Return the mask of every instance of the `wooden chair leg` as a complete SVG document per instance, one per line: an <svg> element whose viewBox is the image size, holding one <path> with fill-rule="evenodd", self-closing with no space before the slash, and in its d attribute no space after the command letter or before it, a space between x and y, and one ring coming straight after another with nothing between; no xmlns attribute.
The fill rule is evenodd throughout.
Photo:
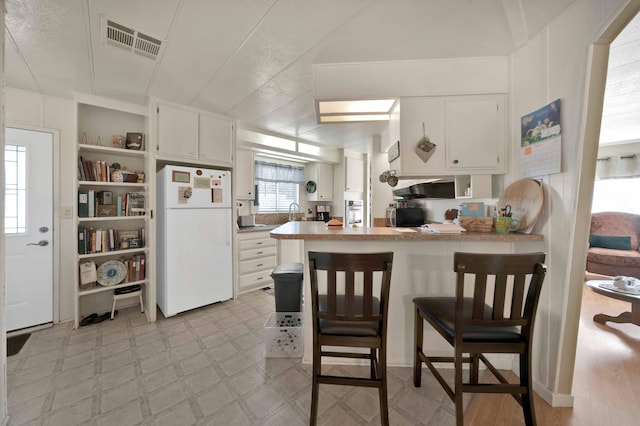
<svg viewBox="0 0 640 426"><path fill-rule="evenodd" d="M377 360L376 359L376 349L372 348L370 348L370 357L369 355L370 363L370 377L372 380L377 378L376 367Z"/></svg>
<svg viewBox="0 0 640 426"><path fill-rule="evenodd" d="M414 330L415 334L414 339L414 370L413 379L415 387L421 387L421 369L422 361L419 355L422 353L423 339L423 320L420 314L418 309L416 307L415 312L415 319Z"/></svg>
<svg viewBox="0 0 640 426"><path fill-rule="evenodd" d="M388 404L387 383L386 358L386 351L384 348L379 350L379 357L378 361L379 371L379 377L381 381L379 389L380 406L380 410L381 424L384 426L388 426L389 424Z"/></svg>
<svg viewBox="0 0 640 426"><path fill-rule="evenodd" d="M313 355L313 366L312 389L311 403L310 424L311 426L315 426L317 423L317 419L319 399L319 382L318 378L321 373L321 361L320 348L314 344Z"/></svg>
<svg viewBox="0 0 640 426"><path fill-rule="evenodd" d="M469 375L469 379L470 383L474 383L477 384L479 379L479 358L478 354L474 353L470 355L471 360L470 364Z"/></svg>
<svg viewBox="0 0 640 426"><path fill-rule="evenodd" d="M527 388L527 395L521 395L522 407L526 426L535 426L536 422L534 404L534 395L531 377L530 378L531 366L531 358L529 352L520 355L520 384Z"/></svg>
<svg viewBox="0 0 640 426"><path fill-rule="evenodd" d="M454 348L455 352L454 359L455 378L454 379L454 398L456 417L456 426L463 426L463 394L462 390L463 376L463 372L462 353L458 352L458 348Z"/></svg>

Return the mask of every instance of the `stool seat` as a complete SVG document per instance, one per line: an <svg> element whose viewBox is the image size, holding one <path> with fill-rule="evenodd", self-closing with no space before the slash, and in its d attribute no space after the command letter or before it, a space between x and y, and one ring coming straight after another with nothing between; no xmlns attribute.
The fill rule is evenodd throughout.
<svg viewBox="0 0 640 426"><path fill-rule="evenodd" d="M113 298L113 302L111 314L111 319L114 319L115 312L116 308L116 304L118 300L130 298L134 297L138 297L140 303L141 313L144 313L144 308L142 296L142 289L128 293L116 294L114 292Z"/></svg>

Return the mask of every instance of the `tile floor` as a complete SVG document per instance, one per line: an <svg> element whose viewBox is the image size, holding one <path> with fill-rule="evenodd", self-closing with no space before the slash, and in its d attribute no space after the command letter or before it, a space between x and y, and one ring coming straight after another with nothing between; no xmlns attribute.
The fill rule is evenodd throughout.
<svg viewBox="0 0 640 426"><path fill-rule="evenodd" d="M121 311L115 319L73 330L70 322L33 333L19 354L8 358L8 385L9 425L166 425L308 425L311 389L311 366L302 364L300 358L264 358L263 334L265 319L275 308L272 294L259 290L241 296L237 299L195 310L151 323L135 307ZM412 385L411 368L388 368L389 385L390 422L394 425L454 425L453 405L432 376L424 372L422 388L417 389ZM373 389L320 385L319 424L336 425L380 424L377 390ZM359 374L363 367L335 366L330 368Z"/></svg>

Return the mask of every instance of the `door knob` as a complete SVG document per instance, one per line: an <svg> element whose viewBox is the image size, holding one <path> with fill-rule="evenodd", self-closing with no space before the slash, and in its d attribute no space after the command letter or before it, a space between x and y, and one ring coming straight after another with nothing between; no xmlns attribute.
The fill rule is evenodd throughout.
<svg viewBox="0 0 640 426"><path fill-rule="evenodd" d="M50 243L46 240L41 240L37 243L28 243L27 246L33 245L42 246L46 246Z"/></svg>

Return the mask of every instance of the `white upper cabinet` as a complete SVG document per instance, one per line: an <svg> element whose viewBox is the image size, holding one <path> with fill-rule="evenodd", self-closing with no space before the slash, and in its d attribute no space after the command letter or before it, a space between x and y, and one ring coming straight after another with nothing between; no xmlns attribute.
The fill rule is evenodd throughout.
<svg viewBox="0 0 640 426"><path fill-rule="evenodd" d="M156 107L158 136L157 155L162 159L169 160L174 159L218 166L232 167L232 160L233 122L230 118L163 101L158 101Z"/></svg>
<svg viewBox="0 0 640 426"><path fill-rule="evenodd" d="M364 192L364 161L361 159L349 157L345 157L345 191L354 192Z"/></svg>
<svg viewBox="0 0 640 426"><path fill-rule="evenodd" d="M308 163L305 168L305 173L307 177L307 180L314 182L316 184L315 191L311 192L308 192L308 201L333 201L333 165L322 163Z"/></svg>
<svg viewBox="0 0 640 426"><path fill-rule="evenodd" d="M401 98L399 102L399 126L390 124L390 130L394 130L392 145L399 140L399 157L390 163L390 170L396 170L396 175L409 176L421 176L440 175L448 173L445 167L445 111L443 98L432 98L418 97L416 98ZM428 145L432 148L428 151L420 150L418 154L416 149L426 137L434 146Z"/></svg>
<svg viewBox="0 0 640 426"><path fill-rule="evenodd" d="M187 159L198 160L198 113L192 110L171 106L167 104L158 104L156 109L158 116L158 142L157 151L158 155L183 159Z"/></svg>
<svg viewBox="0 0 640 426"><path fill-rule="evenodd" d="M504 172L505 146L505 112L503 96L485 96L472 98L464 98L446 101L446 124L447 170L460 170L468 172L479 170L480 171Z"/></svg>
<svg viewBox="0 0 640 426"><path fill-rule="evenodd" d="M235 181L235 187L234 191L236 199L247 200L255 200L254 156L253 151L246 149L236 149L236 159L234 171Z"/></svg>
<svg viewBox="0 0 640 426"><path fill-rule="evenodd" d="M423 97L401 98L399 102L399 120L392 114L389 129L391 143L395 143L394 139L399 140L400 157L389 165L400 176L411 177L468 174L497 174L506 172L505 149L506 132L505 101L504 95L476 95L455 97ZM399 127L394 121L399 121Z"/></svg>
<svg viewBox="0 0 640 426"><path fill-rule="evenodd" d="M199 159L205 161L214 163L220 165L232 166L232 147L233 131L232 120L211 114L199 113L199 144L198 148Z"/></svg>

